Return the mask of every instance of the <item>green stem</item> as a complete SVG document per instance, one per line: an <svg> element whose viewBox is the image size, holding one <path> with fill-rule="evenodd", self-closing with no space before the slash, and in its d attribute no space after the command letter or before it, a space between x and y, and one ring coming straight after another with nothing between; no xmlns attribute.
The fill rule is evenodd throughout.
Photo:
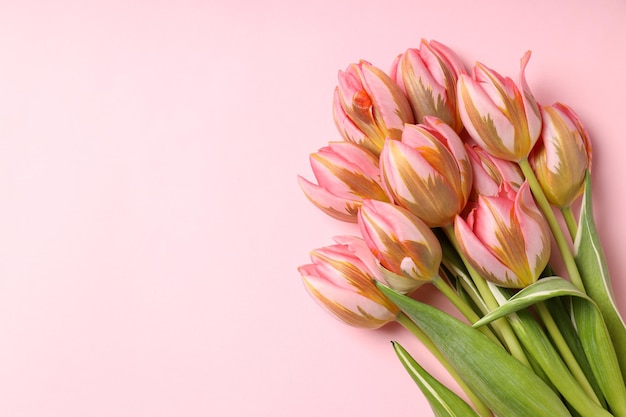
<svg viewBox="0 0 626 417"><path fill-rule="evenodd" d="M560 209L572 240L574 240L577 234L578 225L570 206L565 207Z"/></svg>
<svg viewBox="0 0 626 417"><path fill-rule="evenodd" d="M528 182L537 203L548 223L560 252L565 266L571 281L582 292L586 293L581 277L575 262L574 257L567 241L562 231L550 204L547 199L538 181L536 176L527 159L524 159L518 163Z"/></svg>
<svg viewBox="0 0 626 417"><path fill-rule="evenodd" d="M407 316L404 313L400 312L396 319L396 321L405 327L409 331L426 347L448 372L466 394L475 407L476 411L483 417L493 417L493 415L487 406L481 401L467 384L463 380L447 359L427 335Z"/></svg>
<svg viewBox="0 0 626 417"><path fill-rule="evenodd" d="M480 319L480 318L474 311L439 275L433 278L432 283L461 313L472 325ZM500 341L496 337L487 326L481 326L478 330L484 334L497 344L501 345Z"/></svg>
<svg viewBox="0 0 626 417"><path fill-rule="evenodd" d="M579 365L547 307L543 302L536 304L537 311L560 354L565 363L576 380L593 401L599 405L601 404L593 388L586 377L584 372Z"/></svg>
<svg viewBox="0 0 626 417"><path fill-rule="evenodd" d="M460 249L452 225L443 228L448 238L457 251L479 292L490 311L497 309L499 305L493 294L489 288L485 280L473 267L467 260L465 256ZM512 328L506 319L502 318L494 321L492 324L503 338L506 346L513 357L514 357L529 368L532 368Z"/></svg>

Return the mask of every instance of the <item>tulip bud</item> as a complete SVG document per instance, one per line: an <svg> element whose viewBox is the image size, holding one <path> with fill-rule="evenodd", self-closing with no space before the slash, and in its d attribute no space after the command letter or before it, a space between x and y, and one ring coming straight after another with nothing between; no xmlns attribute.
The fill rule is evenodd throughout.
<svg viewBox="0 0 626 417"><path fill-rule="evenodd" d="M366 147L377 155L380 151L386 138L399 139L405 123L413 123L413 117L410 105L403 93L393 80L381 70L362 60L360 63L350 65L345 72L339 71L339 84L335 91L333 103L333 113L336 126L344 139Z"/></svg>
<svg viewBox="0 0 626 417"><path fill-rule="evenodd" d="M480 196L476 207L470 211L466 219L458 215L455 220L455 234L464 255L481 276L499 286L511 288L523 288L535 282L548 263L550 252L550 230L546 221L535 204L527 182L524 182L516 194L505 182L498 196Z"/></svg>
<svg viewBox="0 0 626 417"><path fill-rule="evenodd" d="M393 288L402 292L410 292L437 276L442 257L442 251L439 241L430 228L416 216L401 207L388 203L371 200L365 200L358 215L358 221L360 230L365 242L382 266L397 275L386 277L386 281Z"/></svg>
<svg viewBox="0 0 626 417"><path fill-rule="evenodd" d="M539 182L549 202L553 205L561 208L568 207L582 192L586 171L590 169L591 164L592 150L588 134L577 116L572 109L560 103L542 108L543 125L541 137L530 156L530 161Z"/></svg>
<svg viewBox="0 0 626 417"><path fill-rule="evenodd" d="M381 185L380 172L377 158L364 148L349 142L333 142L310 156L310 163L316 179L319 185L314 184L299 176L298 181L307 198L316 206L334 218L344 221L356 222L356 214L364 198L389 201Z"/></svg>
<svg viewBox="0 0 626 417"><path fill-rule="evenodd" d="M461 131L463 127L457 108L456 85L459 75L466 72L464 66L456 54L449 47L434 41L421 40L420 49L408 49L405 53L398 56L392 65L391 76L398 84L409 100L416 123L423 123L425 116L435 116L451 126L457 133Z"/></svg>
<svg viewBox="0 0 626 417"><path fill-rule="evenodd" d="M490 155L481 148L475 145L470 145L466 144L466 149L471 163L473 176L473 191L471 199L475 202L479 195L490 196L497 196L503 183L506 183L517 191L525 179L518 165L512 162L500 159Z"/></svg>
<svg viewBox="0 0 626 417"><path fill-rule="evenodd" d="M530 57L530 50L524 56L521 61L521 68L518 86L509 77L505 78L496 72L479 63L474 67L473 77L463 74L459 77L457 88L458 103L460 115L464 125L471 137L490 154L499 158L515 162L519 162L527 157L537 140L541 131L541 118L539 107L532 94L526 82L524 72Z"/></svg>
<svg viewBox="0 0 626 417"><path fill-rule="evenodd" d="M452 128L433 117L426 117L424 125L406 125L401 141L387 141L381 153L380 160L383 182L383 186L394 202L410 211L431 227L438 227L451 225L456 214L461 212L469 198L472 179L471 166L462 141Z"/></svg>
<svg viewBox="0 0 626 417"><path fill-rule="evenodd" d="M362 239L355 237L343 237L337 238L338 244L311 251L312 264L300 266L299 270L306 288L311 295L321 306L347 324L357 327L375 329L395 320L400 310L391 301L384 296L376 286L374 279L382 279L381 274L376 265L376 261Z"/></svg>

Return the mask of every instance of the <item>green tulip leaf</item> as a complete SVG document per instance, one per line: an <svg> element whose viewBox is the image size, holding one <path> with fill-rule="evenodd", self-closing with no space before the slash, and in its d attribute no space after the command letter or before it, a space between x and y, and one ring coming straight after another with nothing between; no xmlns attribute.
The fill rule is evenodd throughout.
<svg viewBox="0 0 626 417"><path fill-rule="evenodd" d="M617 356L607 328L600 312L595 303L582 297L574 297L572 301L573 314L580 339L594 374L611 410L616 417L626 417L626 386L621 372Z"/></svg>
<svg viewBox="0 0 626 417"><path fill-rule="evenodd" d="M612 417L612 415L601 406L598 400L594 400L582 387L572 374L542 328L532 315L527 310L521 310L509 317L509 322L518 338L528 353L540 366L554 386L571 406L583 417Z"/></svg>
<svg viewBox="0 0 626 417"><path fill-rule="evenodd" d="M521 290L497 309L486 315L472 325L475 327L479 327L487 324L493 321L551 298L563 296L577 296L584 295L575 287L569 282L560 277L554 277L544 278Z"/></svg>
<svg viewBox="0 0 626 417"><path fill-rule="evenodd" d="M622 374L626 377L626 326L618 311L613 295L606 261L600 241L598 237L593 215L592 206L591 178L587 172L577 235L575 241L575 259L587 294L594 300L602 314L618 357Z"/></svg>
<svg viewBox="0 0 626 417"><path fill-rule="evenodd" d="M545 303L568 347L590 384L596 396L600 401L602 406L606 408L606 402L586 355L576 328L573 322L569 311L571 311L571 298L557 297L545 301ZM567 302L567 306L564 304Z"/></svg>
<svg viewBox="0 0 626 417"><path fill-rule="evenodd" d="M499 417L571 417L570 413L556 394L533 372L482 333L451 316L435 308L400 294L378 283L380 289L427 335L448 360L466 384L470 386L479 398Z"/></svg>
<svg viewBox="0 0 626 417"><path fill-rule="evenodd" d="M437 417L480 417L466 402L432 376L418 364L412 356L397 342L392 342L393 346L398 357L409 374L418 386L428 401L433 411Z"/></svg>
<svg viewBox="0 0 626 417"><path fill-rule="evenodd" d="M560 277L549 277L540 280L520 291L498 308L475 323L474 327L484 325L494 320L519 312L519 316L514 317L511 323L523 344L539 362L543 361L549 369L544 370L554 372L550 379L577 410L584 415L602 415L601 410L585 414L584 409L588 407L584 402L577 406L578 401L567 386L569 377L556 372L561 364L556 362L557 358L541 343L535 343L541 337L538 333L540 329L534 328L527 314L521 315L523 309L551 298L563 296L573 296L572 303L573 316L582 346L596 380L609 405L616 416L626 417L626 389L619 366L617 356L601 314L595 303L586 295L578 290L574 285ZM523 317L525 324L521 326L516 322Z"/></svg>

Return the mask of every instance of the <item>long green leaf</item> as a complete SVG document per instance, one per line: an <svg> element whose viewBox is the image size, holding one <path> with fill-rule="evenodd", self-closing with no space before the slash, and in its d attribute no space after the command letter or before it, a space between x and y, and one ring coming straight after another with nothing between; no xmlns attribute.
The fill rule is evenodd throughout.
<svg viewBox="0 0 626 417"><path fill-rule="evenodd" d="M405 368L427 399L433 411L437 417L480 417L466 402L432 376L418 364L412 356L397 342L392 342L393 346L398 357Z"/></svg>
<svg viewBox="0 0 626 417"><path fill-rule="evenodd" d="M479 327L487 324L493 321L548 299L561 296L584 296L577 288L567 281L560 277L548 277L542 279L531 285L521 290L497 309L491 312L483 317L472 326Z"/></svg>
<svg viewBox="0 0 626 417"><path fill-rule="evenodd" d="M572 300L574 316L580 339L593 371L612 411L616 417L626 417L626 387L619 366L618 359L602 316L594 303L586 299L577 297Z"/></svg>
<svg viewBox="0 0 626 417"><path fill-rule="evenodd" d="M626 326L618 311L613 295L607 266L603 250L597 232L593 215L592 206L591 177L587 173L584 193L579 222L578 232L575 241L575 259L587 293L596 303L603 316L616 352L623 376L626 377Z"/></svg>
<svg viewBox="0 0 626 417"><path fill-rule="evenodd" d="M550 380L568 403L584 417L611 417L610 413L591 399L571 373L543 330L528 311L522 310L512 316L509 321L518 338L529 353L540 365Z"/></svg>
<svg viewBox="0 0 626 417"><path fill-rule="evenodd" d="M579 337L578 333L566 306L564 304L564 300L570 300L570 298L556 297L545 301L546 304L557 326L580 367L583 371L592 388L602 405L606 407L606 402L596 378L590 365Z"/></svg>
<svg viewBox="0 0 626 417"><path fill-rule="evenodd" d="M588 296L581 292L569 282L559 277L548 277L540 280L534 284L523 289L498 308L474 324L474 327L486 324L492 321L519 311L537 303L554 297L565 296L572 296L574 305L573 313L580 340L595 377L613 413L617 416L626 417L626 389L618 363L618 359L600 312L595 303ZM551 378L555 385L557 381Z"/></svg>
<svg viewBox="0 0 626 417"><path fill-rule="evenodd" d="M416 324L433 342L448 359L461 377L493 412L500 417L571 417L570 413L555 393L535 374L483 334L440 310L400 294L382 285L378 285L382 291L412 319Z"/></svg>

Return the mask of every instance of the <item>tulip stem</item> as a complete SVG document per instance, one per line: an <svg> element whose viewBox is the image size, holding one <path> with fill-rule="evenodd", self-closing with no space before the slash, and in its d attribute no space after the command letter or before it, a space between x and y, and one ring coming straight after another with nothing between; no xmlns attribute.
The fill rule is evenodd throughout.
<svg viewBox="0 0 626 417"><path fill-rule="evenodd" d="M586 293L583 282L575 262L574 257L567 241L549 202L548 201L538 181L536 176L527 159L524 159L518 163L528 182L537 204L543 213L549 225L562 257L565 266L571 281L581 292Z"/></svg>
<svg viewBox="0 0 626 417"><path fill-rule="evenodd" d="M471 324L477 322L480 318L474 311L448 284L444 279L439 276L435 276L432 281L433 285L452 303ZM501 345L500 341L496 337L487 326L482 326L477 329L479 330L497 344Z"/></svg>
<svg viewBox="0 0 626 417"><path fill-rule="evenodd" d="M443 228L448 238L455 248L466 267L468 272L485 303L490 311L496 310L499 306L498 302L489 288L484 278L474 269L460 249L458 242L456 238L453 226L450 225ZM505 345L512 356L519 360L523 364L532 369L530 363L527 358L521 345L508 321L504 318L492 321L492 324L497 330L504 340Z"/></svg>
<svg viewBox="0 0 626 417"><path fill-rule="evenodd" d="M572 240L574 240L577 234L578 225L571 208L571 205L560 209L566 224Z"/></svg>
<svg viewBox="0 0 626 417"><path fill-rule="evenodd" d="M543 323L565 363L574 377L579 383L582 388L596 404L601 405L601 404L586 376L574 356L552 316L545 303L541 302L536 304L536 310Z"/></svg>
<svg viewBox="0 0 626 417"><path fill-rule="evenodd" d="M426 347L448 372L468 397L474 405L477 412L483 417L492 417L493 415L489 409L476 395L473 391L463 380L447 359L427 335L407 316L403 313L401 311L396 318L396 321L406 328L410 332Z"/></svg>

